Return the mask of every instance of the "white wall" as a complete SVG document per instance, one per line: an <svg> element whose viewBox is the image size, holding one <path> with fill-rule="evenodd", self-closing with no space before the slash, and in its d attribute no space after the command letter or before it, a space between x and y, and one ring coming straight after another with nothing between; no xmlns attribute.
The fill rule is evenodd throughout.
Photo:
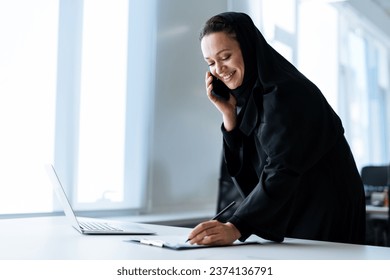
<svg viewBox="0 0 390 280"><path fill-rule="evenodd" d="M149 210L153 212L176 209L201 209L213 207L216 203L222 138L220 130L221 116L206 97L204 85L204 76L208 66L203 60L198 39L200 29L208 18L227 9L227 0L212 1L204 0L191 1L175 0L158 1L157 13L156 64L155 98L149 170Z"/></svg>

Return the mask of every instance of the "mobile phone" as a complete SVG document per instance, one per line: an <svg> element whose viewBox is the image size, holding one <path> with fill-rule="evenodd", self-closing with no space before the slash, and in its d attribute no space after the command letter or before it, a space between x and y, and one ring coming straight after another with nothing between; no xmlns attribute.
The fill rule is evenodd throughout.
<svg viewBox="0 0 390 280"><path fill-rule="evenodd" d="M220 80L213 75L211 76L213 77L212 84L213 85L212 94L216 97L226 101L229 100L230 96L230 89Z"/></svg>

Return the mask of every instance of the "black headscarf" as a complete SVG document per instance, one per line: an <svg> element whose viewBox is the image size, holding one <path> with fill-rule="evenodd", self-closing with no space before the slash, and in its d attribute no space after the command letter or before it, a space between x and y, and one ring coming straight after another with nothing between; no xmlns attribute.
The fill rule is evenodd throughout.
<svg viewBox="0 0 390 280"><path fill-rule="evenodd" d="M252 20L247 14L234 12L226 12L218 15L226 20L234 29L240 46L244 61L245 69L243 84L232 92L238 100L238 104L242 103L242 98L247 99L255 85L260 87L264 93L274 90L278 83L293 79L302 79L308 81L297 69L270 46L266 41L261 33L254 24Z"/></svg>

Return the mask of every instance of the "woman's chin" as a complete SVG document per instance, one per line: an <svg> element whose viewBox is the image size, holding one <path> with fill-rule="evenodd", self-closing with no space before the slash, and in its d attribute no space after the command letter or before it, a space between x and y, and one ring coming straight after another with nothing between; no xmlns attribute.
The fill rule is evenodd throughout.
<svg viewBox="0 0 390 280"><path fill-rule="evenodd" d="M241 84L238 85L234 83L230 84L227 84L227 86L230 90L234 90L238 88L240 85Z"/></svg>

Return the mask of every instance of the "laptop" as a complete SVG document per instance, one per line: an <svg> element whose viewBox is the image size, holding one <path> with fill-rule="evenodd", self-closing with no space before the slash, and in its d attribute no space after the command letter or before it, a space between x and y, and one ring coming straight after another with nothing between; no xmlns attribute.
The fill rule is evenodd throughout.
<svg viewBox="0 0 390 280"><path fill-rule="evenodd" d="M64 210L65 215L73 227L78 231L83 234L106 235L145 235L154 234L156 233L151 231L135 223L115 221L103 220L93 218L77 217L74 212L67 196L63 188L57 172L52 164L46 165L46 170L52 183L55 192L58 199Z"/></svg>

